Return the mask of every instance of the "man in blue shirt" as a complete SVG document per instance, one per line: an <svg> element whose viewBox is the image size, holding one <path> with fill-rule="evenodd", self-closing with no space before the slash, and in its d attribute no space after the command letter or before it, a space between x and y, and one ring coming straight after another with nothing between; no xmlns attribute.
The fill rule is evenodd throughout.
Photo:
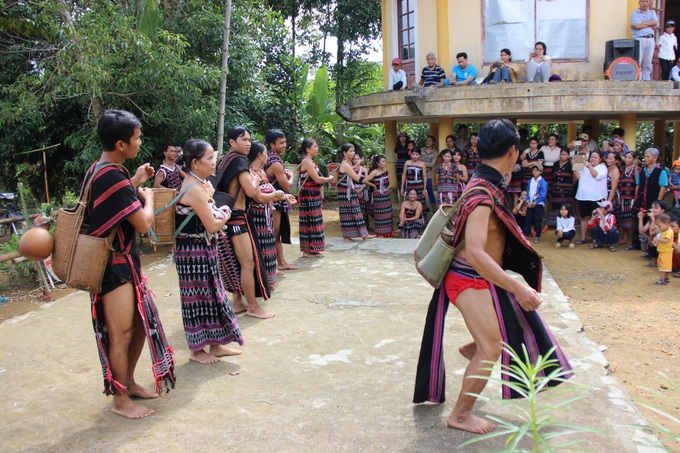
<svg viewBox="0 0 680 453"><path fill-rule="evenodd" d="M436 55L431 52L426 55L427 66L423 68L419 84L425 87L435 87L442 86L446 77L444 69L436 64Z"/></svg>
<svg viewBox="0 0 680 453"><path fill-rule="evenodd" d="M451 85L475 85L476 83L477 71L475 67L468 64L468 55L464 52L459 52L456 57L459 65L452 67L452 76Z"/></svg>
<svg viewBox="0 0 680 453"><path fill-rule="evenodd" d="M639 9L632 12L630 17L631 23L631 36L639 42L639 54L641 70L641 80L650 80L652 71L652 59L655 48L655 29L658 25L658 17L655 11L650 8L651 4L651 0L639 0Z"/></svg>

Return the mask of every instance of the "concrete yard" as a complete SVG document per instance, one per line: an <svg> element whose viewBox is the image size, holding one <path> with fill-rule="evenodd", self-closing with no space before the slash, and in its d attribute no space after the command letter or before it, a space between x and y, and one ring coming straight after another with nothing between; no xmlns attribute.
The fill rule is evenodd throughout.
<svg viewBox="0 0 680 453"><path fill-rule="evenodd" d="M128 420L109 412L111 399L102 395L101 371L92 330L88 294L79 291L30 313L0 324L0 427L1 451L170 451L319 452L354 451L423 452L450 451L474 435L446 428L446 419L455 402L466 360L456 352L457 345L470 339L458 310L449 310L444 347L447 367L447 401L439 405L413 405L412 400L417 357L431 288L414 270L412 254L414 240L378 239L348 244L340 238L330 238L324 259L301 259L297 246L286 246L286 258L302 267L296 271L286 271L266 308L277 314L273 320L258 320L238 315L245 343L242 356L223 358L221 362L207 367L190 361L183 332L177 277L170 257L144 269L153 290L168 340L175 350L177 387L163 398L148 402L157 414L141 420ZM581 323L550 274L545 271L543 289L544 303L540 310L575 368L576 377L559 387L587 396L552 415L557 422L590 427L606 433L569 436L561 440L585 439L582 448L603 452L629 452L645 450L639 443L650 440L649 435L628 425L646 423L620 383L607 373L605 358L583 332ZM516 422L517 406L479 401L476 413L494 415ZM460 451L483 452L503 448L504 437L467 446ZM137 371L137 382L151 386L149 355L144 350ZM570 395L554 390L541 394L539 404L550 405ZM483 395L500 398L500 387L492 382Z"/></svg>

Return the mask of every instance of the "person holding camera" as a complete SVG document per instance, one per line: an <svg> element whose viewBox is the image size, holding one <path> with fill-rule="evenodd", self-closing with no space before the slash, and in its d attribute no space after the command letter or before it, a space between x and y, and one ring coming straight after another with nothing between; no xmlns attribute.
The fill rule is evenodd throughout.
<svg viewBox="0 0 680 453"><path fill-rule="evenodd" d="M603 162L602 153L599 151L592 151L589 160L583 163L583 168L576 167L573 171L575 180L579 182L575 198L578 202L579 212L581 219L581 239L574 244L580 245L586 243L587 228L592 212L596 210L598 206L598 201L608 198L607 183L607 177L608 173L606 165Z"/></svg>
<svg viewBox="0 0 680 453"><path fill-rule="evenodd" d="M598 203L597 209L593 210L591 214L591 219L588 223L588 228L591 232L593 239L593 243L589 245L591 249L602 248L603 245L608 246L611 252L616 252L619 239L619 234L616 225L616 216L610 212L614 209L612 201L606 200Z"/></svg>
<svg viewBox="0 0 680 453"><path fill-rule="evenodd" d="M489 74L482 83L487 83L516 82L518 71L519 73L519 66L515 63L512 62L511 51L505 48L500 51L500 62L494 63L491 66Z"/></svg>
<svg viewBox="0 0 680 453"><path fill-rule="evenodd" d="M547 54L547 48L545 43L541 42L537 42L533 52L531 52L527 60L526 77L526 82L548 82L551 75L551 59Z"/></svg>

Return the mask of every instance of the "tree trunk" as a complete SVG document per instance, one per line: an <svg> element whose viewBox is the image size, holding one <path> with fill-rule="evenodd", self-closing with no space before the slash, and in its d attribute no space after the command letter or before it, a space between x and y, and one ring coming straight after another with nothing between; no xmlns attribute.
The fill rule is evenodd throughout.
<svg viewBox="0 0 680 453"><path fill-rule="evenodd" d="M226 0L225 23L224 27L223 50L221 72L222 72L220 86L220 97L219 116L217 136L218 145L217 158L221 156L223 152L224 132L225 109L228 66L228 55L230 26L231 0Z"/></svg>

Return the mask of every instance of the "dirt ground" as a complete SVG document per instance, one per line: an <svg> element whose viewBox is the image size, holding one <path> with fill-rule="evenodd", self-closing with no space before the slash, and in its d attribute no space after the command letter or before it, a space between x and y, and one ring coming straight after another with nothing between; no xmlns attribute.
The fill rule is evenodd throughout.
<svg viewBox="0 0 680 453"><path fill-rule="evenodd" d="M659 373L663 373L672 378L680 377L680 336L678 325L680 318L680 279L673 279L668 286L657 286L652 283L659 277L656 269L642 267L645 262L639 251L625 251L621 246L616 253L605 249L592 250L583 245L575 248L554 248L553 230L544 234L543 242L535 245L546 265L582 321L587 336L599 346L609 363L609 372L623 383L636 402L645 402L676 417L680 417L680 395L668 388ZM0 295L11 299L0 306L0 322L38 308L45 302L40 298L41 292L34 290L35 286L8 289L6 279L0 278ZM340 236L337 202L329 202L324 205L325 234L330 237ZM677 433L680 427L646 408L639 406L649 423L658 422ZM146 244L142 252L145 265L167 256L170 247L160 247L156 253ZM67 287L51 292L55 300L71 291ZM293 236L297 235L297 210L291 214Z"/></svg>

